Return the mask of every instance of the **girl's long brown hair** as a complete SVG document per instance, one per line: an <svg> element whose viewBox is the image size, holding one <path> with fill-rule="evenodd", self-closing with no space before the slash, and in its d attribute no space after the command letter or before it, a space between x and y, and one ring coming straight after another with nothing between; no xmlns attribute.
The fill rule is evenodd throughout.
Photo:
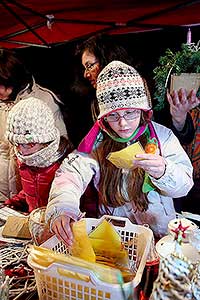
<svg viewBox="0 0 200 300"><path fill-rule="evenodd" d="M144 180L144 175L145 173L143 169L137 168L130 170L124 172L123 170L116 167L108 160L106 158L110 152L118 151L126 147L127 147L127 143L116 142L112 139L105 133L103 133L104 139L94 153L95 157L99 161L100 169L99 194L99 199L100 205L104 205L106 209L108 206L113 207L118 207L123 205L127 202L133 202L135 207L140 211L144 211L148 209L149 202L146 195L142 191L142 187ZM142 112L141 119L141 125L147 122L148 117L145 112ZM146 136L142 135L139 139L140 142L144 147L147 142ZM110 133L112 129L108 129ZM127 184L124 187L124 182ZM108 123L106 126L108 127Z"/></svg>

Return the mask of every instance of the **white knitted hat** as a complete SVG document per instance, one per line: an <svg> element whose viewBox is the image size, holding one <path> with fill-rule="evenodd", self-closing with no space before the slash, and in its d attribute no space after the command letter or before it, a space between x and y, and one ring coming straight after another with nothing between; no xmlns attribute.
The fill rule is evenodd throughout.
<svg viewBox="0 0 200 300"><path fill-rule="evenodd" d="M114 110L121 108L133 108L145 110L151 110L151 101L149 92L142 78L139 74L133 67L126 64L120 61L112 61L102 70L98 76L97 81L97 89L96 93L99 106L100 113L98 119L105 115Z"/></svg>
<svg viewBox="0 0 200 300"><path fill-rule="evenodd" d="M27 144L28 143L46 143L57 139L59 132L55 126L54 117L52 112L50 108L41 100L37 98L31 97L17 103L11 110L8 115L6 136L11 143Z"/></svg>

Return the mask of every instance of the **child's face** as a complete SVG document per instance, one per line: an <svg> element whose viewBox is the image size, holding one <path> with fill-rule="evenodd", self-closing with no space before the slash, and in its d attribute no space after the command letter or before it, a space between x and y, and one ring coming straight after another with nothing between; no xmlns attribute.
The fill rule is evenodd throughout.
<svg viewBox="0 0 200 300"><path fill-rule="evenodd" d="M108 123L111 128L117 133L119 137L124 138L129 138L138 127L140 123L141 111L141 110L132 109L129 109L125 110L119 110L111 113L106 116L105 119Z"/></svg>
<svg viewBox="0 0 200 300"><path fill-rule="evenodd" d="M47 144L41 143L29 143L27 144L17 144L16 146L17 150L20 154L24 156L29 155L30 155L37 152L43 148L46 147Z"/></svg>

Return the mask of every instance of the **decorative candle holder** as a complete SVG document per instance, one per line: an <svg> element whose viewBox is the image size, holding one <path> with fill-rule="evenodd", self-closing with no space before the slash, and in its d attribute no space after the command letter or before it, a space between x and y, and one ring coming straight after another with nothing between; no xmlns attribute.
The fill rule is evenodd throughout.
<svg viewBox="0 0 200 300"><path fill-rule="evenodd" d="M29 228L32 238L33 241L35 245L40 245L50 238L53 234L54 233L51 233L49 228L49 224L45 222L45 213L46 207L40 207L42 208L38 208L32 211L29 216Z"/></svg>

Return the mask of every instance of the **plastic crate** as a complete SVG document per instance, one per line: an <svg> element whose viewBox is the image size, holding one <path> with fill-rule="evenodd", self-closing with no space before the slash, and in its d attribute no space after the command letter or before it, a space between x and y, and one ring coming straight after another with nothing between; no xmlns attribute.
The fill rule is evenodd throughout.
<svg viewBox="0 0 200 300"><path fill-rule="evenodd" d="M34 270L36 281L39 298L41 300L112 300L137 299L137 287L141 280L141 278L145 265L153 235L151 229L141 225L132 224L127 218L115 217L106 215L100 219L86 218L87 230L89 232L94 228L105 218L113 223L115 227L120 234L123 242L127 242L134 241L126 245L130 260L136 271L136 275L132 281L122 285L118 284L109 284L98 279L94 272L83 268L70 265L55 263L46 268L36 264L31 259L31 253L28 257L28 263ZM62 253L67 253L68 251L64 244L57 239L55 235L40 246ZM63 276L63 272L59 270L71 271L88 276L89 280L85 281L80 280Z"/></svg>

